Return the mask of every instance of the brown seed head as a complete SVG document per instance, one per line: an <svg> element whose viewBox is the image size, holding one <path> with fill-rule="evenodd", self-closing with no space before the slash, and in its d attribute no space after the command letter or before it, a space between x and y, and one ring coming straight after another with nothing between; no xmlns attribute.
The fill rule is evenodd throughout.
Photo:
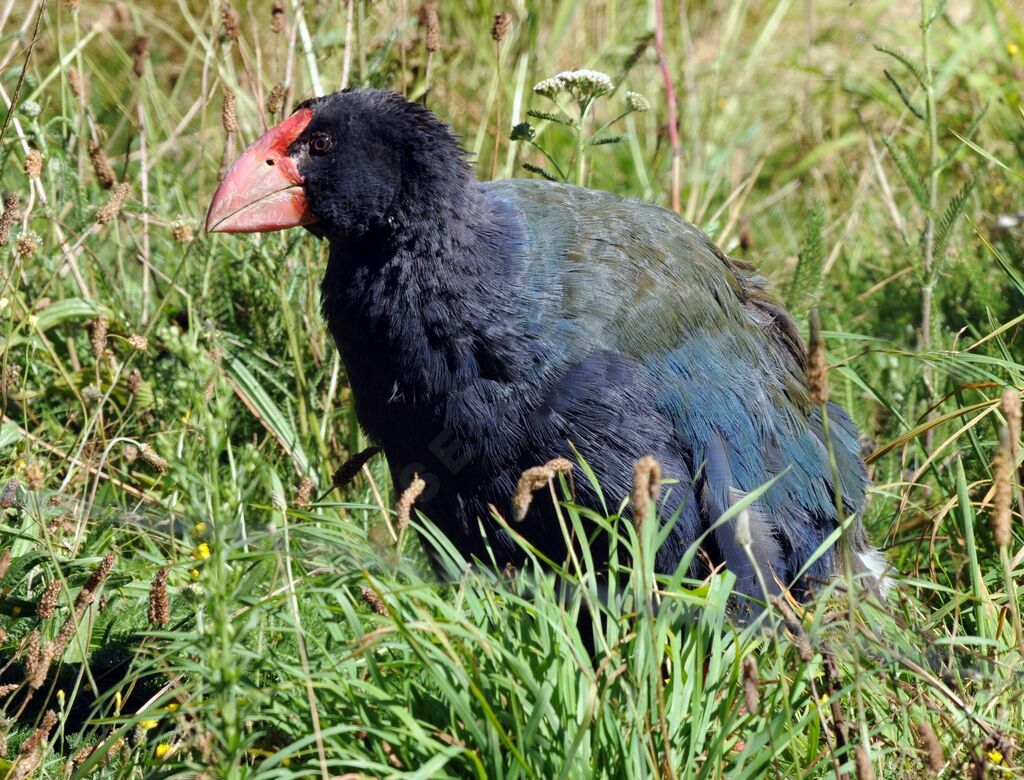
<svg viewBox="0 0 1024 780"><path fill-rule="evenodd" d="M925 755L925 765L934 773L941 772L945 763L945 758L941 745L935 732L928 721L922 720L914 725L919 748Z"/></svg>
<svg viewBox="0 0 1024 780"><path fill-rule="evenodd" d="M158 570L152 581L149 596L149 601L147 614L149 623L154 626L164 626L168 624L170 616L170 612L167 588L169 570L165 567Z"/></svg>
<svg viewBox="0 0 1024 780"><path fill-rule="evenodd" d="M32 490L39 490L43 485L44 478L43 471L37 463L32 463L27 466L25 475L27 486Z"/></svg>
<svg viewBox="0 0 1024 780"><path fill-rule="evenodd" d="M265 106L267 113L273 116L277 114L282 108L285 95L285 89L284 84L280 83L273 87L266 100Z"/></svg>
<svg viewBox="0 0 1024 780"><path fill-rule="evenodd" d="M271 31L276 34L280 33L284 30L286 21L284 5L282 0L274 0L271 10Z"/></svg>
<svg viewBox="0 0 1024 780"><path fill-rule="evenodd" d="M145 352L148 347L148 340L140 334L130 334L127 340L129 345L137 352Z"/></svg>
<svg viewBox="0 0 1024 780"><path fill-rule="evenodd" d="M24 780L32 775L41 763L42 759L41 747L58 719L56 713L50 709L45 715L39 727L22 745L13 767L8 771L7 780Z"/></svg>
<svg viewBox="0 0 1024 780"><path fill-rule="evenodd" d="M312 497L312 491L315 485L313 480L308 476L304 476L300 481L295 497L293 501L293 506L297 508L301 508L305 507L309 504Z"/></svg>
<svg viewBox="0 0 1024 780"><path fill-rule="evenodd" d="M12 553L10 549L5 549L0 555L0 582L4 579L12 561ZM5 498L7 492L14 494L10 486L17 488L17 482L12 481L7 484L8 489L5 493ZM8 502L6 501L0 502L0 505L7 504L2 508L6 508L14 504L13 498Z"/></svg>
<svg viewBox="0 0 1024 780"><path fill-rule="evenodd" d="M491 35L493 40L500 43L504 38L510 29L512 22L512 14L508 12L501 12L495 15L491 31Z"/></svg>
<svg viewBox="0 0 1024 780"><path fill-rule="evenodd" d="M361 596L363 601L377 614L386 617L389 613L386 605L379 595L372 589L366 586L361 586Z"/></svg>
<svg viewBox="0 0 1024 780"><path fill-rule="evenodd" d="M5 698L15 691L20 687L20 683L7 683L9 684L0 685L0 698ZM5 754L6 750L0 750L0 755Z"/></svg>
<svg viewBox="0 0 1024 780"><path fill-rule="evenodd" d="M225 5L221 12L221 18L224 37L231 40L237 40L240 36L240 30L238 16L230 6Z"/></svg>
<svg viewBox="0 0 1024 780"><path fill-rule="evenodd" d="M95 175L99 184L106 189L112 188L117 181L115 172L105 152L96 140L90 140L88 147L89 158Z"/></svg>
<svg viewBox="0 0 1024 780"><path fill-rule="evenodd" d="M68 69L68 83L74 97L84 102L84 86L80 72L73 66Z"/></svg>
<svg viewBox="0 0 1024 780"><path fill-rule="evenodd" d="M1021 393L1014 388L1004 388L1000 401L1000 407L1007 425L1012 457L1015 459L1019 449L1022 431L1022 404Z"/></svg>
<svg viewBox="0 0 1024 780"><path fill-rule="evenodd" d="M19 201L19 196L14 193L10 193L4 199L3 211L0 215L0 246L8 244L10 235L10 229L15 220L17 208Z"/></svg>
<svg viewBox="0 0 1024 780"><path fill-rule="evenodd" d="M748 713L756 716L759 712L759 672L756 660L751 654L743 658L742 665L743 686L745 703Z"/></svg>
<svg viewBox="0 0 1024 780"><path fill-rule="evenodd" d="M53 616L58 602L62 587L62 582L58 579L51 581L41 595L37 604L37 614L40 618L47 619Z"/></svg>
<svg viewBox="0 0 1024 780"><path fill-rule="evenodd" d="M52 645L43 646L39 630L35 629L29 636L24 656L25 678L31 691L38 690L45 682L51 664L53 649Z"/></svg>
<svg viewBox="0 0 1024 780"><path fill-rule="evenodd" d="M419 14L419 23L425 32L424 38L426 50L432 53L440 49L441 45L441 37L438 13L438 5L437 0L426 0L421 7Z"/></svg>
<svg viewBox="0 0 1024 780"><path fill-rule="evenodd" d="M650 502L656 502L660 493L661 473L660 465L654 457L649 455L641 458L634 466L633 513L634 524L639 528L646 520L649 513Z"/></svg>
<svg viewBox="0 0 1024 780"><path fill-rule="evenodd" d="M144 35L136 38L129 50L132 56L133 62L133 70L137 77L142 77L145 71L145 64L148 57L148 53L149 37Z"/></svg>
<svg viewBox="0 0 1024 780"><path fill-rule="evenodd" d="M232 91L225 89L223 98L222 111L222 124L225 131L228 135L233 135L238 133L239 128L236 111L236 98Z"/></svg>
<svg viewBox="0 0 1024 780"><path fill-rule="evenodd" d="M827 403L828 397L828 382L827 378L828 366L823 341L821 337L821 327L820 318L816 309L811 311L809 319L810 331L810 340L807 359L807 379L810 401L816 405L823 405Z"/></svg>
<svg viewBox="0 0 1024 780"><path fill-rule="evenodd" d="M30 149L26 156L24 164L24 174L30 178L38 178L42 171L42 165L43 161L42 154L38 149Z"/></svg>
<svg viewBox="0 0 1024 780"><path fill-rule="evenodd" d="M39 243L39 236L33 231L25 231L20 234L16 243L16 250L17 254L23 257L29 257L34 254L38 247Z"/></svg>
<svg viewBox="0 0 1024 780"><path fill-rule="evenodd" d="M89 328L91 355L95 358L99 359L105 354L109 327L109 321L106 316L101 315L90 323Z"/></svg>
<svg viewBox="0 0 1024 780"><path fill-rule="evenodd" d="M367 462L380 451L378 447L368 447L350 458L336 470L332 478L332 484L335 489L343 489L351 483L362 469Z"/></svg>
<svg viewBox="0 0 1024 780"><path fill-rule="evenodd" d="M409 525L413 506L426 487L426 482L417 475L415 475L412 481L404 491L400 497L397 508L397 525L400 530L405 528Z"/></svg>
<svg viewBox="0 0 1024 780"><path fill-rule="evenodd" d="M107 224L115 219L119 214L131 191L131 185L126 182L120 182L114 189L108 202L97 211L96 216L96 222L101 225Z"/></svg>
<svg viewBox="0 0 1024 780"><path fill-rule="evenodd" d="M143 381L143 377L141 371L137 368L133 368L129 374L127 381L127 386L129 391L132 395L136 394L142 385Z"/></svg>
<svg viewBox="0 0 1024 780"><path fill-rule="evenodd" d="M518 522L524 519L532 503L533 494L548 485L557 473L571 474L572 463L564 458L556 458L541 466L537 466L526 469L519 478L516 490L512 498L513 519Z"/></svg>
<svg viewBox="0 0 1024 780"><path fill-rule="evenodd" d="M993 461L993 473L994 489L992 521L992 531L995 543L999 546L1007 545L1011 542L1012 514L1011 506L1013 490L1012 481L1012 470L1013 459L1008 429L1001 425L999 433L999 445Z"/></svg>
<svg viewBox="0 0 1024 780"><path fill-rule="evenodd" d="M153 447L146 443L142 443L139 448L139 451L144 460L155 468L161 474L166 473L169 469L169 465L168 461L159 455Z"/></svg>
<svg viewBox="0 0 1024 780"><path fill-rule="evenodd" d="M115 553L111 552L106 554L95 571L90 576L83 587L83 591L94 593L107 577L115 564L117 557Z"/></svg>
<svg viewBox="0 0 1024 780"><path fill-rule="evenodd" d="M184 220L179 220L174 223L172 230L172 238L178 243L190 243L194 238L194 231L191 223Z"/></svg>

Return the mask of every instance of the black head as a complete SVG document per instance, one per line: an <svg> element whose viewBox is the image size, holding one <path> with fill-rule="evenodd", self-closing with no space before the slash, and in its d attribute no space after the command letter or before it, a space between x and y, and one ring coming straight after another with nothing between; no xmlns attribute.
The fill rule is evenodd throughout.
<svg viewBox="0 0 1024 780"><path fill-rule="evenodd" d="M247 232L279 229L302 224L320 236L344 238L360 236L438 211L440 204L457 208L473 179L462 148L451 129L427 109L387 90L351 89L308 101L298 106L290 118L268 131L243 154L222 182L208 214L207 229L228 232Z"/></svg>

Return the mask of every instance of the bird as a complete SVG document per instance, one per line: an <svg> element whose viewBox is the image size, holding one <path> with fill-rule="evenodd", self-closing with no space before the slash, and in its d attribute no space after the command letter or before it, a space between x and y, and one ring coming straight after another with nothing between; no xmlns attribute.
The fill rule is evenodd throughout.
<svg viewBox="0 0 1024 780"><path fill-rule="evenodd" d="M855 424L839 405L812 402L806 375L807 353L796 323L751 264L729 257L705 233L668 209L606 192L548 180L516 179L480 182L457 134L431 110L390 90L353 88L309 100L249 146L224 176L207 211L207 232L265 232L301 226L330 245L321 291L321 311L342 358L360 426L386 457L396 492L419 477L426 483L416 505L465 557L499 567L521 566L525 553L516 533L549 560L564 560L567 552L552 498L537 498L511 532L512 498L524 470L555 458L580 458L596 479L575 481L575 503L599 512L630 494L634 464L649 455L658 462L668 486L659 502L664 531L653 561L658 572L672 574L697 543L702 554L690 557L694 576L726 568L734 574L736 592L754 595L786 589L802 598L845 568L844 559L874 587L881 584L885 560L868 542L862 519L868 480ZM746 510L722 521L723 514L756 491ZM609 545L592 535L596 561Z"/></svg>

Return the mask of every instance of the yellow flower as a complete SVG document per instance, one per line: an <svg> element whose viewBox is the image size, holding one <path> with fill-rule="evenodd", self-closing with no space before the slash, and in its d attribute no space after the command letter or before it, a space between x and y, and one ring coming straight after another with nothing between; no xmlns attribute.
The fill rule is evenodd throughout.
<svg viewBox="0 0 1024 780"><path fill-rule="evenodd" d="M167 756L171 749L170 745L166 743L159 743L154 750L154 754L157 759L162 759Z"/></svg>
<svg viewBox="0 0 1024 780"><path fill-rule="evenodd" d="M1011 56L1016 56L1020 51L1019 46L1015 43L1011 42L1006 46L1007 53Z"/></svg>
<svg viewBox="0 0 1024 780"><path fill-rule="evenodd" d="M150 730L158 726L158 719L147 719L140 722L139 725L142 729L146 730Z"/></svg>
<svg viewBox="0 0 1024 780"><path fill-rule="evenodd" d="M200 576L200 572L196 569L192 569L190 573L193 578L199 578Z"/></svg>
<svg viewBox="0 0 1024 780"><path fill-rule="evenodd" d="M168 712L175 712L180 706L178 702L170 702L164 709Z"/></svg>
<svg viewBox="0 0 1024 780"><path fill-rule="evenodd" d="M207 531L207 525L201 521L194 524L192 531L195 536L204 536Z"/></svg>
<svg viewBox="0 0 1024 780"><path fill-rule="evenodd" d="M1000 751L996 749L991 749L988 754L989 761L993 764L997 765L1002 764L1004 759L1003 755Z"/></svg>
<svg viewBox="0 0 1024 780"><path fill-rule="evenodd" d="M192 557L200 561L208 559L211 554L210 546L205 542L197 545L192 552Z"/></svg>

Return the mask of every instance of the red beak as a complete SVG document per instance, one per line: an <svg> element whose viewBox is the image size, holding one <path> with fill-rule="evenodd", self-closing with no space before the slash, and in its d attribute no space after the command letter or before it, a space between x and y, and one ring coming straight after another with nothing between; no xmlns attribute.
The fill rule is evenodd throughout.
<svg viewBox="0 0 1024 780"><path fill-rule="evenodd" d="M302 185L303 181L294 161L287 155L287 149L311 121L312 109L303 108L269 130L245 150L241 157L234 163L217 189L207 214L206 227L207 232L267 232L311 223L316 219L309 211Z"/></svg>

